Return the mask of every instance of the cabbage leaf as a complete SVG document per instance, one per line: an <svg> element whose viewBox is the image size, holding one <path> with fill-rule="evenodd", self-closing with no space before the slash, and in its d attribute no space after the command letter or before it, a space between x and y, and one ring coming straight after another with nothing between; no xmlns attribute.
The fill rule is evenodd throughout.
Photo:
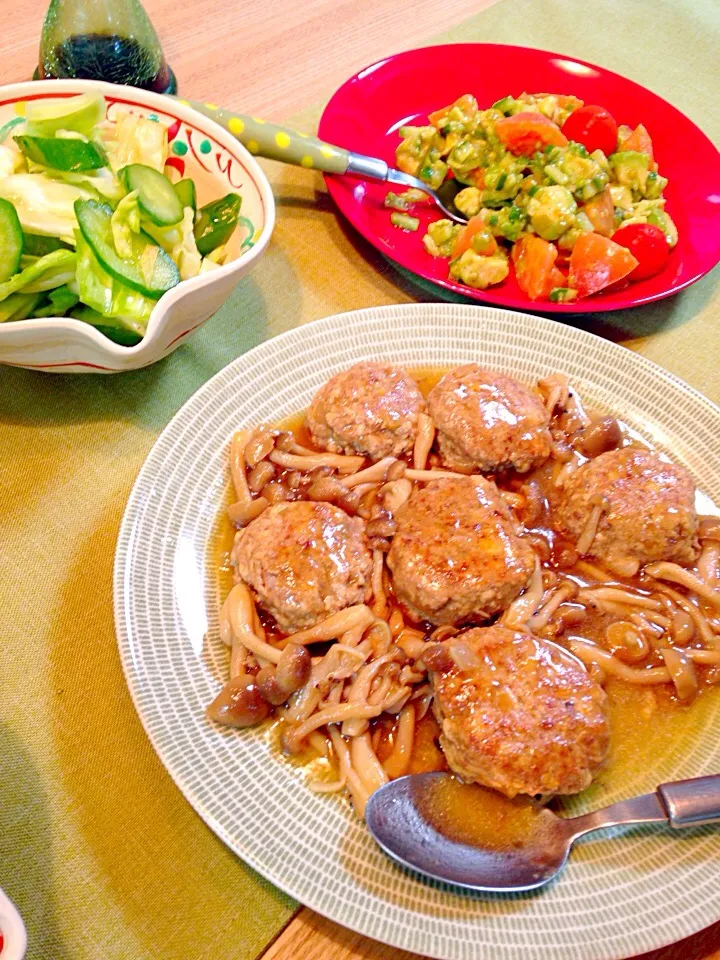
<svg viewBox="0 0 720 960"><path fill-rule="evenodd" d="M40 174L24 174L20 173L0 178L0 196L9 201L14 205L24 232L59 238L74 245L74 233L77 223L74 208L75 201L79 199L96 199L96 194L78 186L50 179Z"/></svg>
<svg viewBox="0 0 720 960"><path fill-rule="evenodd" d="M119 202L111 218L111 228L114 245L118 255L124 259L135 259L135 251L133 242L134 236L140 233L141 226L140 221L141 215L138 200L138 191L132 191Z"/></svg>
<svg viewBox="0 0 720 960"><path fill-rule="evenodd" d="M112 167L116 172L125 166L136 163L146 164L162 174L168 155L168 140L167 127L158 121L153 121L139 115L125 111L118 111L115 120L114 138L105 143Z"/></svg>

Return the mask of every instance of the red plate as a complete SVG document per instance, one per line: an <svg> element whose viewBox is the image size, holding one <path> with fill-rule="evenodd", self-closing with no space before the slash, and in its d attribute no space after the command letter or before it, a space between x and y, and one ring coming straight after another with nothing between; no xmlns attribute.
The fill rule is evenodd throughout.
<svg viewBox="0 0 720 960"><path fill-rule="evenodd" d="M645 88L617 74L585 62L549 52L516 46L488 44L458 44L423 48L402 53L369 66L347 81L333 96L320 119L319 134L324 140L395 164L395 149L400 141L396 130L405 123L425 123L428 113L446 105L464 93L473 93L483 109L507 94L519 95L523 91L574 94L587 103L605 106L619 123L634 127L641 122L648 128L661 174L670 180L665 192L668 210L678 228L680 238L664 270L654 277L571 304L531 301L518 287L512 273L501 285L479 292L447 279L448 261L427 255L421 242L427 223L440 217L439 210L420 214L421 224L417 233L405 233L391 225L387 208L382 207L388 186L347 177L325 176L329 191L339 208L358 231L384 255L420 277L465 297L523 310L533 309L551 313L597 312L638 306L675 294L709 272L720 259L720 154L700 129L674 107Z"/></svg>

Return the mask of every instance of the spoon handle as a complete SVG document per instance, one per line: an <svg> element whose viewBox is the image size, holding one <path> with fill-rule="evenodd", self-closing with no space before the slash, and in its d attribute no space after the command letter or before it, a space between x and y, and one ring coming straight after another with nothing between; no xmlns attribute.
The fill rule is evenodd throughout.
<svg viewBox="0 0 720 960"><path fill-rule="evenodd" d="M667 823L668 815L656 792L617 802L611 805L565 821L572 841L589 832L614 826L648 823Z"/></svg>
<svg viewBox="0 0 720 960"><path fill-rule="evenodd" d="M720 774L661 784L654 793L634 797L565 821L573 840L589 832L607 827L632 824L665 822L675 829L720 822Z"/></svg>
<svg viewBox="0 0 720 960"><path fill-rule="evenodd" d="M283 125L279 125L222 108L216 105L189 100L180 100L197 111L223 126L253 154L295 165L337 174L351 173L366 177L383 180L387 179L388 166L384 161L349 151Z"/></svg>
<svg viewBox="0 0 720 960"><path fill-rule="evenodd" d="M720 822L720 774L662 784L656 790L662 804L666 811L670 825L677 829L711 823Z"/></svg>

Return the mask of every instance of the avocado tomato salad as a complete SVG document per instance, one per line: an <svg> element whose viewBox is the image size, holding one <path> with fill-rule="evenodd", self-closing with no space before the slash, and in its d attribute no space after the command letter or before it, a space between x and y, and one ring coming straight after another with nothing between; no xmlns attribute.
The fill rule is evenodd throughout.
<svg viewBox="0 0 720 960"><path fill-rule="evenodd" d="M217 268L225 261L228 241L241 220L250 230L243 247L252 244L253 225L240 215L241 197L234 192L198 208L194 181L190 178L172 182L167 175L168 129L161 121L119 109L110 123L102 95L89 93L75 97L27 102L25 116L13 119L0 129L0 322L69 316L90 324L118 343L132 346L143 337L153 306L162 295L181 281Z"/></svg>
<svg viewBox="0 0 720 960"><path fill-rule="evenodd" d="M473 95L465 94L449 106L430 114L426 126L401 126L396 158L398 169L419 178L452 202L468 220L465 226L444 218L431 223L422 241L429 255L449 259L449 278L480 290L504 281L513 265L518 285L531 300L570 301L596 293L618 282L643 279L661 271L679 235L665 207L663 192L668 180L661 176L655 163L651 138L642 123L634 129L618 124L607 110L565 95L523 93L519 98L508 96L482 111ZM430 199L418 189L385 198L395 227L417 231L421 222L411 214L415 206Z"/></svg>

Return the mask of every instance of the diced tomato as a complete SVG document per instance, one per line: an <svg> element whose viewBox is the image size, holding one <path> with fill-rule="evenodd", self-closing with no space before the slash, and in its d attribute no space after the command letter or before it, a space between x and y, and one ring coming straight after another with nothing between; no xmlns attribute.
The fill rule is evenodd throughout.
<svg viewBox="0 0 720 960"><path fill-rule="evenodd" d="M518 287L532 300L547 299L553 287L565 285L565 278L555 265L558 253L555 245L536 236L525 235L513 245L512 255Z"/></svg>
<svg viewBox="0 0 720 960"><path fill-rule="evenodd" d="M669 257L669 250L666 238L662 230L653 224L643 223L634 223L620 228L613 236L613 241L628 249L639 263L629 276L629 280L641 280L655 275L663 269Z"/></svg>
<svg viewBox="0 0 720 960"><path fill-rule="evenodd" d="M446 117L450 111L451 107L446 107L444 109L432 112L428 116L429 123L437 127L442 119Z"/></svg>
<svg viewBox="0 0 720 960"><path fill-rule="evenodd" d="M553 267L551 274L551 280L552 282L551 289L558 287L563 287L567 286L567 277L558 267Z"/></svg>
<svg viewBox="0 0 720 960"><path fill-rule="evenodd" d="M554 95L559 107L564 108L579 103L580 106L575 108L578 109L584 104L574 96L570 95L563 95Z"/></svg>
<svg viewBox="0 0 720 960"><path fill-rule="evenodd" d="M472 217L468 222L467 225L459 235L456 240L452 251L451 258L456 259L471 247L473 238L476 234L483 232L488 232L488 241L484 249L478 252L485 256L489 256L496 252L498 248L496 240L489 232L487 225L480 216Z"/></svg>
<svg viewBox="0 0 720 960"><path fill-rule="evenodd" d="M614 206L610 189L606 187L604 191L593 197L583 205L582 210L590 220L596 232L606 236L611 236L615 227Z"/></svg>
<svg viewBox="0 0 720 960"><path fill-rule="evenodd" d="M654 159L652 141L647 130L643 124L639 124L631 133L629 136L620 142L617 148L618 152L631 151L647 154L651 161Z"/></svg>
<svg viewBox="0 0 720 960"><path fill-rule="evenodd" d="M581 144L591 153L598 149L607 155L615 152L617 141L617 123L609 112L600 106L589 105L578 108L569 115L562 127L562 132L568 139Z"/></svg>
<svg viewBox="0 0 720 960"><path fill-rule="evenodd" d="M570 258L569 282L571 287L577 290L579 297L589 296L629 276L638 264L637 259L623 246L595 232L582 234L575 244Z"/></svg>
<svg viewBox="0 0 720 960"><path fill-rule="evenodd" d="M432 112L428 115L428 119L431 124L437 127L442 119L446 117L453 107L459 107L465 113L471 111L478 106L473 95L466 94L460 97L452 104L443 109Z"/></svg>
<svg viewBox="0 0 720 960"><path fill-rule="evenodd" d="M557 125L540 113L528 111L519 113L496 122L495 130L499 139L513 154L529 156L549 145L556 146L567 146L568 140Z"/></svg>
<svg viewBox="0 0 720 960"><path fill-rule="evenodd" d="M485 170L482 168L477 168L467 173L467 178L471 181L472 185L481 190L485 188Z"/></svg>

